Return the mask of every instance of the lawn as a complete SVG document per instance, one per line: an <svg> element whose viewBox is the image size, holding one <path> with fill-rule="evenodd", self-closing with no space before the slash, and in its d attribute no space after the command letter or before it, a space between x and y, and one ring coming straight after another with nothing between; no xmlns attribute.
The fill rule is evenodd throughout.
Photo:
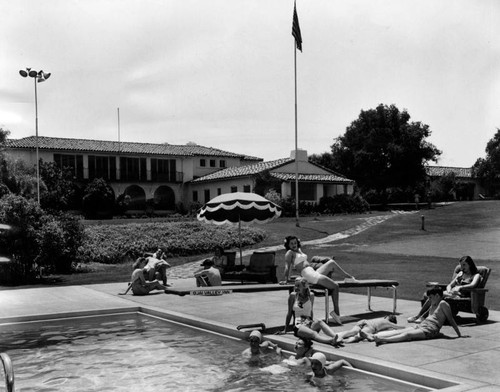
<svg viewBox="0 0 500 392"><path fill-rule="evenodd" d="M392 217L357 234L341 240L315 247L304 245L303 250L310 255L334 255L337 261L349 272L359 279L377 278L397 280L400 284L398 291L398 298L415 300L420 298L425 288L425 282L430 281L448 282L460 256L467 254L471 255L478 265L486 265L493 269L488 283L487 308L500 311L500 284L494 272L498 271L500 248L500 201L476 201L455 203L411 213L374 212L370 214L329 216L300 218L300 227L295 226L295 218L281 218L273 223L257 226L267 232L267 239L252 248L281 245L286 235L296 235L304 242L352 229L375 217L382 215L391 215ZM68 285L97 283L126 282L130 275L130 265L108 265L95 272L59 276L46 284ZM202 259L205 255L170 259L171 264L178 265ZM284 249L277 252L278 273L282 275ZM390 296L390 292L379 288L373 295ZM422 216L424 216L425 230L422 230Z"/></svg>

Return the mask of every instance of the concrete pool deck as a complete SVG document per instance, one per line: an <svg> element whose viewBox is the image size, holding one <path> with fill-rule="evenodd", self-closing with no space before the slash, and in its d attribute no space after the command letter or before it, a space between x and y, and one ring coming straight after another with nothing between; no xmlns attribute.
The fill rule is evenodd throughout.
<svg viewBox="0 0 500 392"><path fill-rule="evenodd" d="M196 321L225 326L234 330L240 325L262 323L269 329L276 329L284 324L288 291L281 291L225 294L220 296L207 296L187 295L182 297L161 292L139 298L132 295L121 296L117 293L125 290L126 282L94 285L0 290L0 323L26 321L54 315L97 313L142 309L167 315L173 315ZM462 318L459 324L462 334L471 337L459 339L442 339L377 346L368 342L348 344L338 350L315 342L316 349L346 358L355 365L360 361L369 362L373 367L382 366L414 373L417 377L442 379L460 384L446 388L445 391L500 391L500 374L497 369L500 362L500 312L491 310L488 322L477 326L470 314L461 313ZM371 304L373 311L367 311L366 295L340 293L340 298L343 326L332 326L337 331L348 330L358 319L384 316L392 311L392 298L376 296L387 289L375 289L372 294ZM406 324L407 317L417 313L420 305L417 301L397 300L398 324ZM285 347L291 347L296 338L290 333L286 335L267 335ZM194 279L171 280L175 286L194 287ZM315 305L316 315L323 316L324 300L318 300ZM441 331L446 335L452 337L456 336L452 328L446 325Z"/></svg>

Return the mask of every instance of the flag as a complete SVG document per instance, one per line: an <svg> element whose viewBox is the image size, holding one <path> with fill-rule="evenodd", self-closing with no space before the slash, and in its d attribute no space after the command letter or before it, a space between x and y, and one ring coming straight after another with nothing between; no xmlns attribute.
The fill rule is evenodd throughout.
<svg viewBox="0 0 500 392"><path fill-rule="evenodd" d="M296 42L296 46L302 53L302 40L300 28L297 14L296 9L295 2L294 4L293 23L292 30L292 34L294 37Z"/></svg>

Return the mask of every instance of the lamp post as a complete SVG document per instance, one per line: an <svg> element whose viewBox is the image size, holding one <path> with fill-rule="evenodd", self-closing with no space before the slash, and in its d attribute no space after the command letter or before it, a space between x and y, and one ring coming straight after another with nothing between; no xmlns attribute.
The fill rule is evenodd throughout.
<svg viewBox="0 0 500 392"><path fill-rule="evenodd" d="M44 82L50 77L51 73L46 73L42 70L38 71L31 70L31 68L26 68L26 70L20 70L19 72L21 76L25 78L28 76L34 78L35 100L35 127L36 135L35 139L36 143L36 167L37 189L37 199L39 205L40 203L40 185L39 162L39 153L38 130L38 116L37 93L37 83Z"/></svg>

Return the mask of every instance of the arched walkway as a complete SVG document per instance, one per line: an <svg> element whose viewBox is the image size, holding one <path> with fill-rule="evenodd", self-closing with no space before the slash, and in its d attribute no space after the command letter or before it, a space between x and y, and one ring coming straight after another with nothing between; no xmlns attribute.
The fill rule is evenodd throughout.
<svg viewBox="0 0 500 392"><path fill-rule="evenodd" d="M137 185L130 185L125 189L124 194L129 197L128 209L136 210L139 209L145 209L146 205L146 195L144 189Z"/></svg>
<svg viewBox="0 0 500 392"><path fill-rule="evenodd" d="M156 209L165 210L175 210L175 195L173 190L168 186L162 185L157 188L154 193L154 203Z"/></svg>

